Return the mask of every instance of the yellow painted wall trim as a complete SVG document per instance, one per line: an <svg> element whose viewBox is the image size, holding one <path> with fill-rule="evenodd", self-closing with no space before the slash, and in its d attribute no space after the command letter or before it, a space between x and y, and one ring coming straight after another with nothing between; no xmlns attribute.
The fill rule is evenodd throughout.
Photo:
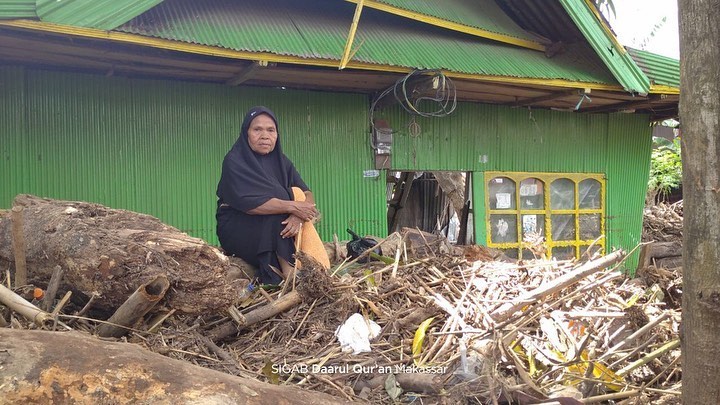
<svg viewBox="0 0 720 405"><path fill-rule="evenodd" d="M575 257L580 257L580 248L588 246L599 246L604 252L606 236L605 220L606 194L606 179L604 174L598 173L558 173L536 172L511 172L489 171L484 173L483 187L485 188L486 236L486 245L493 248L508 249L516 250L519 258L522 254L522 250L527 248L526 243L522 239L522 215L544 215L544 244L551 255L554 247L573 247ZM515 209L490 209L489 181L497 177L510 178L514 183ZM552 182L558 179L570 179L574 184L574 209L555 209L551 208L550 189ZM540 179L543 183L543 195L544 207L539 209L521 209L520 183L526 179ZM492 242L492 224L490 220L490 215L510 215L516 217L516 242ZM552 216L558 214L572 214L575 218L575 238L570 240L552 240ZM600 183L600 208L580 208L579 187L580 181L592 179ZM589 214L600 215L600 237L594 240L580 238L581 229L579 220L580 216Z"/></svg>
<svg viewBox="0 0 720 405"><path fill-rule="evenodd" d="M282 55L266 52L239 51L205 45L188 43L127 33L61 25L30 20L9 20L0 22L0 27L4 26L29 30L56 33L87 38L100 39L121 43L137 45L202 55L254 61L261 61L301 65L337 68L339 60L335 59L304 58L298 56ZM534 85L565 88L590 88L596 90L603 90L625 92L620 85L614 85L557 79L524 78L520 77L485 75L445 71L443 73L449 77L455 79L522 85ZM383 72L405 74L411 72L413 68L377 64L354 61L349 61L346 68Z"/></svg>
<svg viewBox="0 0 720 405"><path fill-rule="evenodd" d="M364 0L364 5L381 11L400 16L443 28L497 41L544 52L547 48L542 44L535 41L522 39L507 35L493 32L449 21L436 17L427 15L396 7L383 3L371 0ZM362 0L345 0L352 3L357 3Z"/></svg>

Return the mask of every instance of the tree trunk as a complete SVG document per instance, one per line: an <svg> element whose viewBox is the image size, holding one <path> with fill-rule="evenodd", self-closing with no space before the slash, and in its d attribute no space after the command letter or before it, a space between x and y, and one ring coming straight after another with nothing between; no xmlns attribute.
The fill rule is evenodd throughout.
<svg viewBox="0 0 720 405"><path fill-rule="evenodd" d="M433 171L432 173L436 179L441 189L449 198L456 213L460 216L461 213L465 204L465 179L462 172L449 172Z"/></svg>
<svg viewBox="0 0 720 405"><path fill-rule="evenodd" d="M345 402L326 394L302 390L294 387L273 385L254 380L237 377L150 352L134 344L106 342L77 332L55 332L0 329L0 403L62 404L75 403L122 404L126 403L201 404L336 404Z"/></svg>
<svg viewBox="0 0 720 405"><path fill-rule="evenodd" d="M160 275L166 276L172 285L162 303L183 313L196 314L224 310L234 303L240 291L240 284L227 275L235 269L226 256L201 240L189 236L151 216L124 210L110 209L99 204L52 200L25 195L16 196L14 205L24 205L23 215L29 280L39 286L47 286L55 265L65 268L61 289L71 289L87 296L100 295L94 307L112 313L142 284ZM8 215L0 218L0 268L7 268L14 260L11 244L11 221Z"/></svg>
<svg viewBox="0 0 720 405"><path fill-rule="evenodd" d="M683 394L682 399L684 404L720 404L720 347L717 340L720 335L720 273L717 268L720 261L720 166L720 76L720 31L715 17L720 6L720 0L679 0L681 64L681 82L680 111L682 134L682 146L684 213L682 326L681 330L683 365Z"/></svg>

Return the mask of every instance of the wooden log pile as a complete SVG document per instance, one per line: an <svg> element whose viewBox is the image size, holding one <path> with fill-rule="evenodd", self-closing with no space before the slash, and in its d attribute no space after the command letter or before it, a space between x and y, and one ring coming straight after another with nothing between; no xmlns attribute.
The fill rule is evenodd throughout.
<svg viewBox="0 0 720 405"><path fill-rule="evenodd" d="M668 305L647 278L629 279L619 270L626 253L618 251L583 262L547 260L498 261L492 252L475 247L462 250L441 248L424 235L404 234L378 241L387 257L366 263L344 259L325 272L308 257L300 257L303 267L279 289L251 287L233 291L233 297L203 312L182 310L178 297L206 296L202 288L184 290L177 271L171 271L150 260L112 308L119 315L123 302L141 314L122 339L168 357L243 378L330 394L339 400L394 403L398 401L511 403L535 403L553 398L562 403L596 403L609 400L659 403L676 399L681 385L678 331L680 311ZM12 329L51 329L76 331L113 336L113 328L99 327L100 322L71 314L83 314L86 308L60 301L46 310L26 306L12 290L7 300L0 290L0 318ZM379 334L371 340L370 351L356 354L342 349L334 333L354 313L379 325ZM37 235L26 231L28 282L50 284L50 273L73 271L60 260L69 254L59 251L43 265L35 256ZM80 223L84 233L108 238L119 229L110 223ZM149 309L127 298L139 296L156 301ZM0 395L17 394L12 384L4 384ZM61 222L46 221L39 229L61 228ZM80 256L72 256L73 263L101 264ZM51 266L39 278L34 266ZM92 244L88 241L66 249L71 252ZM197 254L196 259L203 264L209 255ZM72 226L65 226L60 234L72 234ZM97 270L85 264L83 274ZM26 226L34 222L25 212ZM106 295L95 294L96 303ZM9 226L0 222L0 231Z"/></svg>

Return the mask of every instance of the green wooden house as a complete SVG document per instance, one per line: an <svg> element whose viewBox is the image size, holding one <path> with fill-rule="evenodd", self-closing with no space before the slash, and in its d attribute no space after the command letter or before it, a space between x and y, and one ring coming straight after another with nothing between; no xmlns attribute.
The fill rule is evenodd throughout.
<svg viewBox="0 0 720 405"><path fill-rule="evenodd" d="M63 0L0 0L0 208L9 208L16 193L29 193L53 198L91 201L150 214L190 234L215 243L215 190L223 157L237 137L244 112L253 105L267 105L278 114L284 149L315 193L323 217L318 230L326 241L350 227L363 234L387 235L387 173L397 171L463 171L471 178L472 224L476 243L502 248L511 256L524 255L522 241L528 231L543 235L554 257L578 256L590 247L631 249L639 242L651 146L651 123L678 115L679 61L622 47L591 2L583 0L411 0L243 0ZM406 85L404 96L430 91L447 95L453 112L425 116L403 108L397 85Z"/></svg>

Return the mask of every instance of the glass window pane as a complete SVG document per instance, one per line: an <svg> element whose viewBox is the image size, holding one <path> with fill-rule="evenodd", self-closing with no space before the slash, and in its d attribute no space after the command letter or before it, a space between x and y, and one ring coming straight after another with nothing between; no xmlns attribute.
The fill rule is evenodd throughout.
<svg viewBox="0 0 720 405"><path fill-rule="evenodd" d="M589 253L588 250L589 246L581 245L580 248L580 258L584 260L591 259L597 254L601 254L602 246L598 245L594 245L589 249Z"/></svg>
<svg viewBox="0 0 720 405"><path fill-rule="evenodd" d="M518 243L517 232L517 219L516 215L490 215L491 231L491 241L494 243Z"/></svg>
<svg viewBox="0 0 720 405"><path fill-rule="evenodd" d="M567 260L575 258L575 249L572 245L567 247L556 247L552 248L552 257L553 257L559 260Z"/></svg>
<svg viewBox="0 0 720 405"><path fill-rule="evenodd" d="M562 178L563 179L558 179L552 182L550 187L551 195L551 209L574 209L575 205L574 182L568 179Z"/></svg>
<svg viewBox="0 0 720 405"><path fill-rule="evenodd" d="M551 216L552 240L557 241L575 240L575 216L571 214L556 214Z"/></svg>
<svg viewBox="0 0 720 405"><path fill-rule="evenodd" d="M542 255L536 254L531 251L532 250L527 249L523 249L522 252L522 259L527 260L538 259L542 257Z"/></svg>
<svg viewBox="0 0 720 405"><path fill-rule="evenodd" d="M535 239L539 236L544 238L545 232L545 215L525 214L521 215L522 221L522 229L523 241L528 237Z"/></svg>
<svg viewBox="0 0 720 405"><path fill-rule="evenodd" d="M521 180L519 192L521 209L535 209L540 210L545 208L544 203L544 184L541 180L534 178Z"/></svg>
<svg viewBox="0 0 720 405"><path fill-rule="evenodd" d="M500 249L508 258L517 259L518 259L518 249Z"/></svg>
<svg viewBox="0 0 720 405"><path fill-rule="evenodd" d="M600 236L600 214L582 214L579 216L580 238L582 240L593 240Z"/></svg>
<svg viewBox="0 0 720 405"><path fill-rule="evenodd" d="M578 189L579 193L579 209L597 209L601 208L601 203L600 199L601 193L601 186L600 182L594 179L585 179L579 183Z"/></svg>
<svg viewBox="0 0 720 405"><path fill-rule="evenodd" d="M488 195L490 209L507 209L512 210L516 209L515 192L516 186L514 181L505 177L497 177L490 180L488 187L489 197Z"/></svg>

